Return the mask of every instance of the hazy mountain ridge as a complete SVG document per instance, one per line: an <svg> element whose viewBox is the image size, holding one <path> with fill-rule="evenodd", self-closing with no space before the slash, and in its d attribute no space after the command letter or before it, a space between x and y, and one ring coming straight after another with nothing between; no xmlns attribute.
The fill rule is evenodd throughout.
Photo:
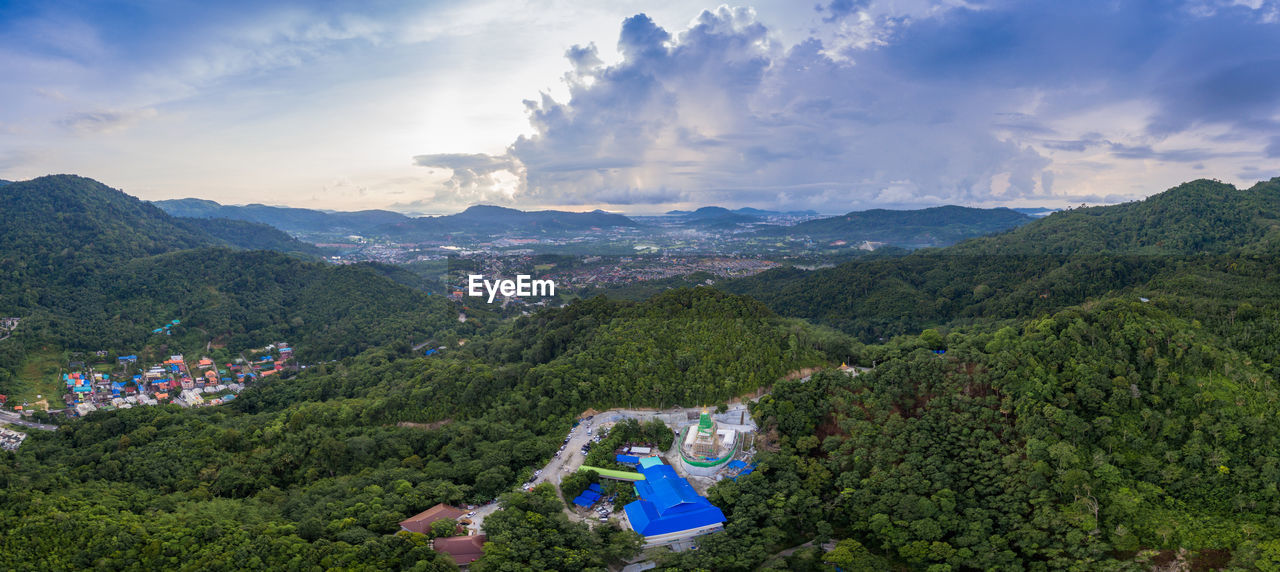
<svg viewBox="0 0 1280 572"><path fill-rule="evenodd" d="M267 224L289 233L385 235L395 240L422 240L460 234L475 236L488 236L517 231L540 232L563 232L596 228L638 226L636 222L622 215L597 210L581 213L554 210L528 211L489 205L474 205L461 212L449 215L412 217L390 211L376 210L346 212L260 205L224 205L204 199L174 199L154 202L158 206L176 216L196 218L227 218Z"/></svg>
<svg viewBox="0 0 1280 572"><path fill-rule="evenodd" d="M188 198L154 201L155 205L175 216L190 218L225 218L266 224L290 233L322 233L345 232L356 234L369 234L377 232L381 227L406 221L410 218L402 214L384 210L371 210L347 212L330 212L303 208L272 206L260 204L238 205L224 205L210 200Z"/></svg>
<svg viewBox="0 0 1280 572"><path fill-rule="evenodd" d="M816 216L818 213L812 210L788 211L780 211L761 209L750 207L743 207L736 209L730 209L713 205L709 205L692 211L682 210L671 210L664 213L665 216L682 216L693 215L700 211L708 209L718 209L741 215L756 217L781 216Z"/></svg>

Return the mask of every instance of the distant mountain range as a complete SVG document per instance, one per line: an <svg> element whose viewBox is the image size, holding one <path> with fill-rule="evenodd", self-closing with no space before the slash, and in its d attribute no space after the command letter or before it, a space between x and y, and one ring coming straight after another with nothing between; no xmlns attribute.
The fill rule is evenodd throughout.
<svg viewBox="0 0 1280 572"><path fill-rule="evenodd" d="M770 227L756 231L763 236L802 236L818 241L873 241L908 247L946 246L973 237L1000 232L1029 223L1034 218L1007 208L981 209L956 206L943 206L916 210L894 210L878 209L851 212L841 216L811 220L788 227Z"/></svg>
<svg viewBox="0 0 1280 572"><path fill-rule="evenodd" d="M731 210L723 207L713 206L706 206L693 211L675 210L667 211L664 215L673 216L680 216L697 215L701 216L714 215L725 212L752 217L787 216L816 216L818 213L812 210L790 211L779 211L765 210L749 207L745 207Z"/></svg>
<svg viewBox="0 0 1280 572"><path fill-rule="evenodd" d="M218 217L264 223L293 234L330 234L385 235L397 240L409 241L437 239L457 235L478 238L523 231L538 234L569 232L594 228L633 227L638 224L627 217L598 210L584 213L549 210L541 211L526 211L490 205L475 205L457 214L414 218L386 210L370 210L351 212L332 212L309 209L254 204L241 206L222 205L213 201L189 198L185 199L154 201L155 205L175 216L203 218Z"/></svg>
<svg viewBox="0 0 1280 572"><path fill-rule="evenodd" d="M598 229L637 227L643 224L623 215L598 210L581 213L554 210L524 211L500 206L477 205L452 215L413 217L385 210L338 212L257 204L224 205L208 200L190 198L158 201L152 203L171 215L190 218L220 218L266 224L294 235L347 234L388 237L393 240L408 242L438 240L482 240L511 233L544 236ZM969 238L1006 230L1034 219L1014 209L978 209L950 206L918 210L898 211L879 209L808 221L791 227L768 227L755 230L763 236L805 236L817 241L880 242L904 247L945 246ZM736 209L708 205L692 211L672 210L664 214L664 220L708 231L744 230L773 216L816 216L816 211L772 211L747 207ZM1048 209L1031 208L1023 210L1040 214Z"/></svg>
<svg viewBox="0 0 1280 572"><path fill-rule="evenodd" d="M372 234L382 227L407 221L411 218L396 212L382 210L369 210L350 212L329 212L310 209L253 204L247 205L223 205L213 201L193 198L153 201L156 206L174 216L194 218L222 218L266 224L290 233L335 233Z"/></svg>
<svg viewBox="0 0 1280 572"><path fill-rule="evenodd" d="M625 216L597 210L583 213L550 210L540 211L523 211L504 207L485 205L477 205L452 215L414 218L381 227L381 231L403 240L425 240L460 235L474 237L483 237L516 232L523 232L539 234L554 234L599 228L632 227L639 226L636 222Z"/></svg>

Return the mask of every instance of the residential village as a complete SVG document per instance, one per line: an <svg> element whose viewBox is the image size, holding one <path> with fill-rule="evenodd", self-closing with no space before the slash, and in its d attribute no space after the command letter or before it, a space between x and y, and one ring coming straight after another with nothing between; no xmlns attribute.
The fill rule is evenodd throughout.
<svg viewBox="0 0 1280 572"><path fill-rule="evenodd" d="M71 361L62 376L67 392L62 398L68 406L66 413L83 416L93 411L131 408L137 406L170 403L186 407L211 406L231 401L250 383L297 367L293 357L293 349L287 343L279 342L253 352L251 357L236 357L232 363L216 363L209 357L190 358L180 354L172 355L160 363L142 364L136 355L123 355L116 358L115 363L105 362L88 364L83 361ZM98 352L98 357L104 357L106 352Z"/></svg>
<svg viewBox="0 0 1280 572"><path fill-rule="evenodd" d="M27 435L22 432L13 430L4 426L0 426L0 450L7 450L12 451L17 449L25 439Z"/></svg>

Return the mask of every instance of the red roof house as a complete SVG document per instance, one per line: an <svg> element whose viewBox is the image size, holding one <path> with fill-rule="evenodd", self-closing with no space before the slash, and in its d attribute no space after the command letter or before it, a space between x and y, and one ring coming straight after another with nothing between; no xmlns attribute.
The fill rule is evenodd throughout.
<svg viewBox="0 0 1280 572"><path fill-rule="evenodd" d="M425 534L429 532L431 524L439 520L446 519L455 520L467 513L465 510L440 503L420 513L400 522L401 528L406 531Z"/></svg>
<svg viewBox="0 0 1280 572"><path fill-rule="evenodd" d="M448 537L435 539L432 546L435 551L451 556L458 566L463 567L483 556L483 545L487 539L486 535L482 535Z"/></svg>

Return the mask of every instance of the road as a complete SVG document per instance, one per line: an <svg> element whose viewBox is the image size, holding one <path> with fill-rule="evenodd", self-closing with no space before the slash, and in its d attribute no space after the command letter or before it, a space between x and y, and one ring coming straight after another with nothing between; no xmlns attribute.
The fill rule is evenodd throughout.
<svg viewBox="0 0 1280 572"><path fill-rule="evenodd" d="M540 474L528 482L534 485L547 482L556 486L558 495L559 485L563 477L578 469L585 459L580 451L582 446L589 441L595 434L594 429L591 435L586 435L587 428L595 429L592 421L585 421L577 427L571 429L568 435L569 442L559 456L552 458L549 463L542 468ZM491 514L499 508L497 502L483 506L475 511L475 516L471 517L472 524L467 527L474 533L480 533L484 518ZM568 503L573 499L563 499Z"/></svg>
<svg viewBox="0 0 1280 572"><path fill-rule="evenodd" d="M627 418L633 418L643 423L656 418L662 420L670 426L678 427L690 423L703 409L699 407L680 408L674 407L662 410L626 408L617 408L598 413L571 429L567 436L569 440L560 455L552 458L541 470L540 474L526 484L536 485L545 482L555 485L559 495L559 485L564 476L578 470L585 460L580 448L596 435L596 428L613 424ZM747 411L747 402L758 400L759 395L741 401L735 400L725 414L713 414L723 426L740 431L754 432L758 429ZM484 519L501 507L495 502L476 509L468 528L470 534L477 534L481 532ZM566 506L566 512L573 520L584 520L569 506L572 499L564 499ZM586 434L588 429L592 430L591 435Z"/></svg>
<svg viewBox="0 0 1280 572"><path fill-rule="evenodd" d="M31 428L48 431L56 431L58 427L54 425L37 423L25 420L19 414L6 411L0 411L0 423L18 425Z"/></svg>

